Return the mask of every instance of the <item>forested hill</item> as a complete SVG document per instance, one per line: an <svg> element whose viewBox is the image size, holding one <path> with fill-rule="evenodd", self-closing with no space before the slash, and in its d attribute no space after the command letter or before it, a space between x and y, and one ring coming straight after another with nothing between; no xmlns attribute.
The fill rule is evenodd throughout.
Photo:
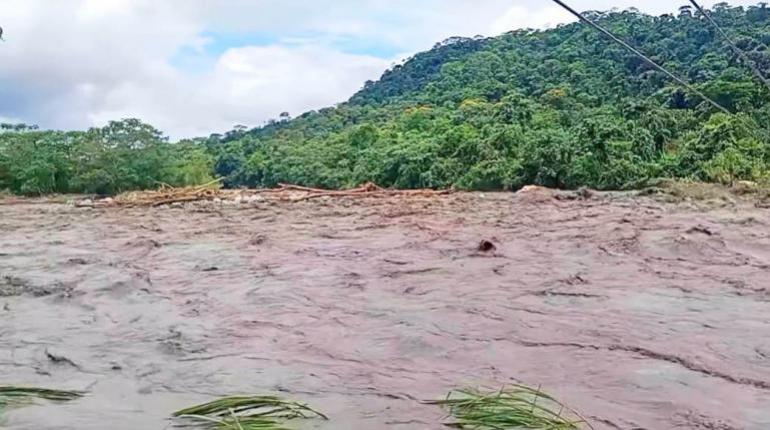
<svg viewBox="0 0 770 430"><path fill-rule="evenodd" d="M738 115L726 116L680 88L648 64L584 24L576 23L545 31L516 31L494 38L450 39L386 72L378 82L369 82L345 104L244 133L234 132L222 142L208 143L217 157L217 173L228 176L232 185L266 185L288 182L328 187L350 186L369 180L391 187L456 187L476 189L510 189L534 183L548 186L614 188L630 187L654 177L691 177L702 180L767 179L770 163L770 89L764 87L705 19L687 7L677 15L651 16L632 11L586 14ZM760 5L746 9L720 4L713 11L713 17L761 69L770 74L770 8Z"/></svg>
<svg viewBox="0 0 770 430"><path fill-rule="evenodd" d="M290 119L285 116L253 131L239 128L227 133L175 144L164 143L158 132L139 123L120 123L82 133L58 133L23 130L0 133L0 187L19 192L75 191L108 192L144 187L157 181L181 185L221 175L228 186L269 186L282 182L333 188L352 186L368 181L395 187L456 187L470 189L514 189L527 184L566 187L626 188L636 186L651 178L676 177L725 182L743 179L770 182L770 92L740 59L712 25L696 12L684 6L678 14L652 17L633 10L586 14L733 112L725 115L677 85L649 65L584 24L576 23L545 31L518 30L495 38L451 38L387 71L378 82L368 82L348 102ZM765 74L770 76L770 10L765 3L744 9L721 3L711 11L712 17ZM30 168L29 143L53 148L48 167ZM40 177L44 171L56 171L56 178ZM143 140L126 138L140 132Z"/></svg>
<svg viewBox="0 0 770 430"><path fill-rule="evenodd" d="M554 89L568 91L571 102L585 106L616 102L620 99L652 96L671 83L640 58L615 44L585 24L576 23L548 31L515 31L496 38L482 39L453 38L437 45L431 51L419 54L404 64L386 72L378 83L368 82L363 90L352 98L351 103L376 105L396 101L427 103L461 102L469 97L496 103L513 90L524 96L537 98ZM657 62L689 81L705 85L710 95L734 110L745 96L749 102L758 102L750 95L753 82L750 69L739 64L729 46L703 18L694 16L689 7L684 7L678 16L651 17L632 10L615 13L586 12L586 16L609 29L618 36L649 55ZM770 71L770 53L766 50L770 40L769 21L770 7L755 7L746 11L723 4L715 9L712 15L763 70ZM693 108L698 102L677 101L668 107ZM716 87L729 82L747 84L743 91L734 86L720 89ZM738 98L722 93L737 91Z"/></svg>

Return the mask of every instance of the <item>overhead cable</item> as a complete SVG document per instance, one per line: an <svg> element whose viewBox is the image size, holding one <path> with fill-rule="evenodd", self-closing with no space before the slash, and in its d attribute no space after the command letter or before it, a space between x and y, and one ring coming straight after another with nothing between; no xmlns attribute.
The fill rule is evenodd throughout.
<svg viewBox="0 0 770 430"><path fill-rule="evenodd" d="M714 107L727 114L732 114L729 110L710 98L702 92L693 86L658 64L653 60L641 52L593 21L589 19L569 6L561 0L552 0L556 3L578 18L581 21L589 25L636 55L655 68L691 92L695 94Z"/></svg>
<svg viewBox="0 0 770 430"><path fill-rule="evenodd" d="M728 43L745 64L752 69L755 74L766 87L770 90L770 80L768 80L756 66L754 62L749 58L743 50L739 48L729 35L720 27L701 5L694 0L689 0L697 9L715 28Z"/></svg>

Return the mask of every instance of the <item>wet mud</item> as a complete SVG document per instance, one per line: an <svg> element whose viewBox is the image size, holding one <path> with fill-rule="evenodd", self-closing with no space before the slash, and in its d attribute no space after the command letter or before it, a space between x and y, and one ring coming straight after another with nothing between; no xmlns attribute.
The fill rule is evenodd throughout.
<svg viewBox="0 0 770 430"><path fill-rule="evenodd" d="M770 211L739 203L707 208L658 201L652 197L593 195L564 198L539 192L517 194L459 194L438 198L346 199L291 203L262 202L249 207L204 204L165 208L93 209L56 204L0 204L0 383L90 391L87 397L68 404L33 406L9 411L0 418L0 427L14 429L102 430L169 429L168 415L174 410L221 395L244 393L275 393L306 401L330 416L332 421L307 424L318 429L440 429L444 413L419 401L441 397L452 388L466 385L495 387L514 381L542 387L591 419L597 429L644 429L765 430L770 428Z"/></svg>

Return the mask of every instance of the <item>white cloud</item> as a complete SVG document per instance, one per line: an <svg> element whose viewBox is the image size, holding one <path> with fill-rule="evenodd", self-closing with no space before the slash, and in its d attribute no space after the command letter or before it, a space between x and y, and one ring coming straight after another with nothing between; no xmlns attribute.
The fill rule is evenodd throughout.
<svg viewBox="0 0 770 430"><path fill-rule="evenodd" d="M364 81L377 78L390 62L369 56L345 54L326 46L312 44L240 47L227 49L215 60L213 69L202 73L187 73L172 66L170 61L180 48L187 46L200 53L209 41L200 36L207 28L201 16L205 8L185 7L183 2L157 2L146 0L96 0L51 2L33 1L0 1L1 18L7 41L0 46L0 115L55 128L84 128L124 117L138 117L177 137L209 134L226 130L235 124L258 125L286 110L294 114L342 101L361 87Z"/></svg>
<svg viewBox="0 0 770 430"><path fill-rule="evenodd" d="M494 21L490 29L492 34L501 34L515 29L528 28L551 28L563 23L575 21L575 18L568 12L557 6L549 6L538 9L529 9L520 5L514 5Z"/></svg>
<svg viewBox="0 0 770 430"><path fill-rule="evenodd" d="M543 27L566 21L570 17L553 4L539 0L321 0L313 1L281 0L0 0L0 24L4 29L6 42L0 44L0 116L54 128L84 128L127 116L142 118L176 137L222 132L235 124L258 125L286 110L296 115L308 109L319 108L345 100L368 79L373 79L403 54L426 49L449 36L493 35L521 27ZM572 0L571 4L579 10L637 6L653 13L675 10L677 5L665 0L651 0L640 6L638 0ZM275 36L269 45L219 47L212 52L217 33L255 33ZM182 49L193 58L191 67L182 67L173 61ZM365 54L373 51L383 59Z"/></svg>
<svg viewBox="0 0 770 430"><path fill-rule="evenodd" d="M377 78L389 62L378 58L345 54L320 46L284 47L278 46L234 48L227 50L219 59L211 72L200 76L186 77L177 72L166 75L156 75L154 81L128 81L110 91L101 107L90 113L89 120L97 124L125 116L137 116L164 130L172 130L174 136L192 136L224 131L237 124L256 126L284 111L297 115L308 110L334 104L359 89L364 81Z"/></svg>

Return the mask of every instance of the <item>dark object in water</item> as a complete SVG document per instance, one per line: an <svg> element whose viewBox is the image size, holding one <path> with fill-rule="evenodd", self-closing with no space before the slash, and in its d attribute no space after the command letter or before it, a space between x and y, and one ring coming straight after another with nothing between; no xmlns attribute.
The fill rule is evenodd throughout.
<svg viewBox="0 0 770 430"><path fill-rule="evenodd" d="M479 243L478 247L478 251L485 252L491 252L496 250L497 248L494 243L488 240L483 240Z"/></svg>

